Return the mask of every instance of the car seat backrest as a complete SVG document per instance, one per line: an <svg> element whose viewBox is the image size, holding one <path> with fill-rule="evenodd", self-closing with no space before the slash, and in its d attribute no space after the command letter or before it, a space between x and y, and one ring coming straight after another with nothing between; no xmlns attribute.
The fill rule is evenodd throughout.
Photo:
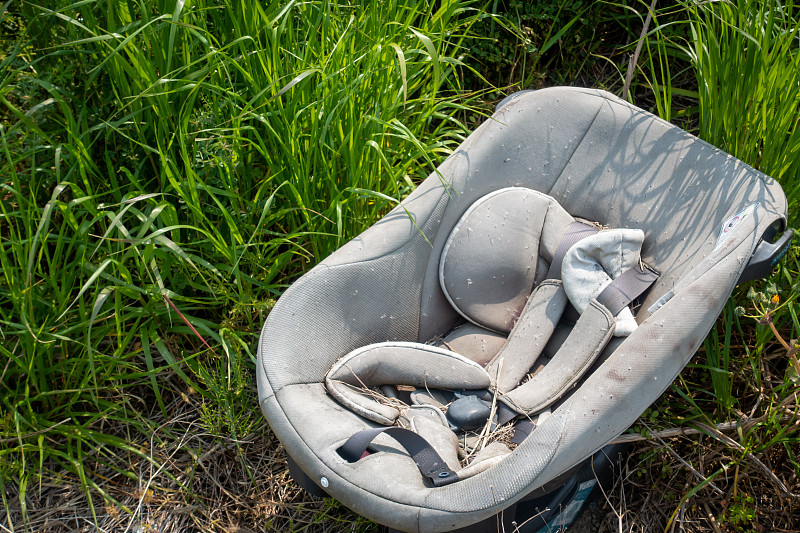
<svg viewBox="0 0 800 533"><path fill-rule="evenodd" d="M761 182L766 176L710 145L610 95L582 89L552 91L541 90L509 102L477 130L441 168L452 189L435 239L424 281L419 340L427 340L456 319L437 283L436 268L448 235L467 207L480 197L499 188L513 186L528 187L553 197L571 215L617 228L640 228L646 233L642 259L663 274L645 300L636 318L641 321L648 316L648 308L669 290L715 248L724 221L753 203L774 204L776 199L760 197L771 193ZM769 216L782 221L783 213L772 212ZM736 176L720 181L719 176Z"/></svg>

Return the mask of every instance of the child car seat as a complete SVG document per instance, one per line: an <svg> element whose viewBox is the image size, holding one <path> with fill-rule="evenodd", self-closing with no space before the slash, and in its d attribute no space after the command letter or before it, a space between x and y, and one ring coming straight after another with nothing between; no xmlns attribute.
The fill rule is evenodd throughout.
<svg viewBox="0 0 800 533"><path fill-rule="evenodd" d="M554 88L519 94L508 100L396 209L296 281L278 301L263 327L259 347L257 376L261 409L294 463L329 495L376 522L405 531L445 531L468 526L498 513L567 472L623 432L665 390L698 348L738 281L767 273L790 244L791 230L772 245L771 241L785 226L787 203L781 187L767 176L676 127L603 91L573 88ZM457 445L476 417L490 428L514 424L516 445L498 442L484 447L484 456L461 468ZM567 294L575 312L559 294L577 276L580 295Z"/></svg>

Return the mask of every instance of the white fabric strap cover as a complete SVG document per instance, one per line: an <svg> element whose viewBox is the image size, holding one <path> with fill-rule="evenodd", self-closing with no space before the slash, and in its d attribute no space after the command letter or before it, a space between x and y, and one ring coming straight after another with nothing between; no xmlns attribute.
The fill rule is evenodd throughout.
<svg viewBox="0 0 800 533"><path fill-rule="evenodd" d="M568 227L557 248L554 254L547 273L547 279L561 279L561 275L563 260L566 254L578 241L595 234L600 230L596 226L579 221L575 221Z"/></svg>
<svg viewBox="0 0 800 533"><path fill-rule="evenodd" d="M565 255L562 267L562 278L567 295L578 312L583 313L591 301L597 297L611 282L623 273L638 265L645 233L637 229L609 229L597 233L581 240L571 247ZM636 329L637 323L631 310L626 305L616 317L615 336L627 336Z"/></svg>

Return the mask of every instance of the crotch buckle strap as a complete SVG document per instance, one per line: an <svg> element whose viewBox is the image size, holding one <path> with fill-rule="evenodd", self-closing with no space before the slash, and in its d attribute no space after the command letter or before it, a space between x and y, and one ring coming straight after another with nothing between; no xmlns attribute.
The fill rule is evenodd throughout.
<svg viewBox="0 0 800 533"><path fill-rule="evenodd" d="M435 487L451 484L459 479L458 474L449 468L441 457L427 441L416 433L408 429L397 427L387 427L369 429L357 432L353 435L338 449L338 453L346 460L352 463L360 460L373 440L383 432L395 439L410 455L423 475L428 478Z"/></svg>

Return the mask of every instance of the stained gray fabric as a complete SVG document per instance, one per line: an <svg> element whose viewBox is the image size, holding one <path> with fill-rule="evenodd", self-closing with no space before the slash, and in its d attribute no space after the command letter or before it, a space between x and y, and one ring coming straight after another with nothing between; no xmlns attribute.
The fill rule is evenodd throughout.
<svg viewBox="0 0 800 533"><path fill-rule="evenodd" d="M413 416L410 421L410 429L428 442L445 462L450 469L457 472L461 469L458 453L459 444L457 436L448 426L424 416Z"/></svg>
<svg viewBox="0 0 800 533"><path fill-rule="evenodd" d="M506 343L497 355L486 367L487 374L494 380L495 386L500 392L508 392L515 388L532 367L548 342L567 304L566 295L560 280L546 280L534 291L510 334Z"/></svg>
<svg viewBox="0 0 800 533"><path fill-rule="evenodd" d="M625 429L625 418L639 416L638 400L620 393L627 390L637 396L656 387L658 396L683 366L691 353L703 338L697 332L666 329L673 316L682 316L710 327L713 322L704 303L714 294L712 313L718 312L726 298L719 293L738 266L742 267L755 242L743 243L741 233L735 240L743 245L740 251L728 251L729 259L717 263L709 273L664 306L665 317L654 317L654 323L644 324L618 348L619 361L611 357L594 377L596 384L571 397L581 402L565 405L507 458L511 463L505 468L502 463L477 476L452 485L445 490L427 491L420 479L419 471L405 452L396 448L392 441L379 443L379 448L397 452L375 454L361 461L358 470L339 464L334 450L325 445L335 435L349 435L367 426L363 419L338 406L332 411L326 408L324 386L296 385L276 394L281 400L266 398L262 406L274 431L286 437L285 444L303 469L315 480L325 476L343 504L374 516L390 526L407 530L440 531L463 526L496 513L496 501L510 502L555 477L588 454L597 431L604 435ZM647 368L641 368L641 355L649 345L648 355L657 363ZM391 486L383 486L386 471L393 473ZM290 425L288 419L304 420L304 424ZM574 411L590 415L563 416ZM561 444L564 439L572 443L568 446ZM621 414L620 420L609 414Z"/></svg>
<svg viewBox="0 0 800 533"><path fill-rule="evenodd" d="M593 299L583 312L565 342L546 366L529 380L502 397L504 402L521 414L534 414L551 405L573 386L589 368L605 347L614 331L615 321L609 311Z"/></svg>
<svg viewBox="0 0 800 533"><path fill-rule="evenodd" d="M478 452L469 464L469 465L458 471L459 478L463 480L485 471L499 463L512 452L507 445L498 441L490 443Z"/></svg>
<svg viewBox="0 0 800 533"><path fill-rule="evenodd" d="M446 404L452 400L452 395L446 398L442 391L436 389L424 388L410 392L410 396L411 400L414 405L429 406L439 409L445 409Z"/></svg>
<svg viewBox="0 0 800 533"><path fill-rule="evenodd" d="M603 99L592 92L581 94L574 92L570 95L542 92L532 107L522 99L510 102L465 140L459 148L438 168L452 191L448 208L441 218L440 230L432 241L433 247L423 283L420 319L419 341L425 341L452 327L455 312L445 297L438 278L440 254L452 229L470 205L487 194L501 188L514 186L527 187L545 193L558 178L602 106ZM548 263L563 235L553 235L552 242L545 238L539 246ZM502 136L504 147L499 151L495 145ZM565 211L569 220L563 222L564 228L573 219Z"/></svg>
<svg viewBox="0 0 800 533"><path fill-rule="evenodd" d="M486 389L490 383L490 378L481 366L451 351L423 344L407 342L386 342L373 344L354 350L335 363L325 378L325 385L331 395L343 405L368 419L381 424L392 425L400 414L400 410L396 407L379 402L375 396L359 391L388 384L432 388L455 389Z"/></svg>
<svg viewBox="0 0 800 533"><path fill-rule="evenodd" d="M545 191L552 196L571 214L618 228L641 228L645 233L642 259L663 274L644 300L638 318L640 322L648 317L647 308L714 250L723 221L763 197L762 216L771 213L774 218L782 218L783 193L775 182L735 158L638 108L610 97L605 100L583 140L553 186Z"/></svg>
<svg viewBox="0 0 800 533"><path fill-rule="evenodd" d="M439 406L419 404L421 405L412 405L402 409L398 422L402 427L411 428L411 419L415 417L426 417L439 424L446 427L449 427L447 420L443 412Z"/></svg>
<svg viewBox="0 0 800 533"><path fill-rule="evenodd" d="M432 445L416 432L402 427L384 427L364 430L351 436L337 451L341 457L351 464L356 463L363 458L373 440L377 437L383 435L389 435L402 446L416 464L420 472L429 482L433 487L441 487L459 481L458 476L447 464Z"/></svg>
<svg viewBox="0 0 800 533"><path fill-rule="evenodd" d="M373 232L369 237L379 247L363 246L364 239L326 260L286 292L270 314L261 336L258 371L259 399L271 428L301 468L317 482L323 475L330 484L325 490L343 504L381 523L406 531L446 531L482 520L560 475L624 430L664 391L703 341L766 227L786 216L786 199L776 182L700 140L605 92L587 89L555 88L531 92L512 100L470 136L438 170L450 186L445 190L436 172L405 201L426 237L416 232L407 217L397 211L388 225L391 236ZM427 488L411 458L388 437L373 444L381 451L350 465L335 450L350 434L373 425L340 405L326 393L322 380L327 370L339 358L362 345L389 340L424 341L450 332L459 317L440 289L438 263L448 234L471 204L489 192L511 186L528 187L553 197L569 214L617 228L640 228L646 233L642 259L662 273L637 314L639 327L571 391L555 404L551 413L516 450L483 472L443 488ZM715 250L723 222L757 201L759 207ZM650 315L648 308L670 290L674 296Z"/></svg>
<svg viewBox="0 0 800 533"><path fill-rule="evenodd" d="M400 414L400 410L393 406L382 402L376 399L380 397L377 393L372 398L358 386L332 379L326 377L326 387L331 396L341 404L360 416L383 425L393 425Z"/></svg>
<svg viewBox="0 0 800 533"><path fill-rule="evenodd" d="M366 260L341 263L338 254L319 264L289 287L273 308L260 336L261 368L268 378L271 390L276 392L288 384L321 382L334 363L346 353L369 344L391 340L416 340L419 324L419 304L421 297L421 279L424 274L430 247L423 234L434 234L447 201L448 195L440 190L440 199L432 213L424 211L416 215L417 230L406 215L405 221L397 218L386 228L386 232L411 235L408 240L397 248L395 241L382 257L373 257L374 251L365 249ZM410 202L412 209L417 203L415 198ZM302 364L297 363L301 353Z"/></svg>

